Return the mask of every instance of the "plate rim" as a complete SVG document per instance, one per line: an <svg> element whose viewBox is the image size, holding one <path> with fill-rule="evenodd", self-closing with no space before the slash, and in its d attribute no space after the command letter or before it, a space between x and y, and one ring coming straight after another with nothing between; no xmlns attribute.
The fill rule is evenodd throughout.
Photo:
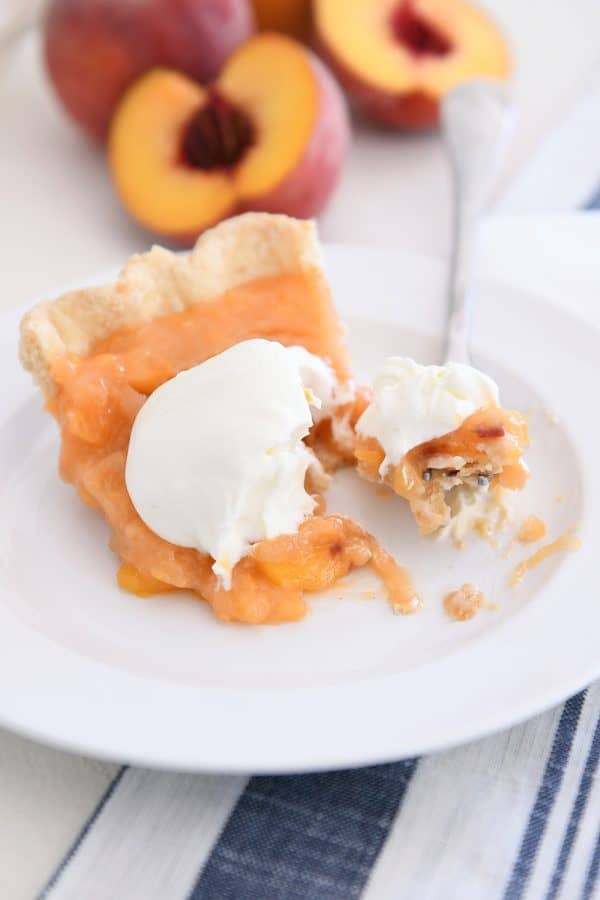
<svg viewBox="0 0 600 900"><path fill-rule="evenodd" d="M238 773L257 772L279 773L323 770L380 763L448 748L503 730L547 709L579 690L600 674L600 653L597 658L581 668L572 679L551 685L544 692L538 688L536 701L524 701L516 712L514 706L500 714L481 717L470 726L462 726L451 733L440 734L416 745L405 740L401 751L374 747L370 753L361 748L353 753L350 749L342 756L337 753L306 754L307 759L288 762L273 757L262 764L256 759L236 762L218 755L213 758L197 758L197 747L190 756L164 754L153 748L147 751L116 749L114 740L108 740L106 746L99 746L97 738L79 740L54 731L50 726L43 727L16 715L6 714L4 690L0 689L0 725L32 738L68 751L80 753L111 761L124 761L143 766L180 771L193 771ZM356 245L324 244L329 266L336 255L359 255L365 259L373 255L393 259L395 266L401 267L403 260L414 267L426 267L434 280L439 281L443 276L445 267L442 261L422 254ZM576 325L593 331L600 352L600 330L557 304L500 282L484 280L495 285L497 289L541 303ZM27 303L9 310L0 317L0 339L4 342L9 324L13 333L8 343L14 343L14 322L31 304ZM497 640L498 633L510 626L515 627L529 610L525 610L476 640L480 656L482 646L490 639ZM428 330L431 323L422 321L422 307L419 312L421 330ZM436 298L429 311L439 314L440 301ZM111 672L110 667L88 659L89 664ZM104 273L97 279L89 279L90 283L110 278L112 273ZM404 677L405 672L386 677L387 682ZM376 690L378 679L370 679L368 690ZM84 659L73 651L61 648L60 652ZM314 693L328 693L330 688L318 687ZM51 644L50 638L38 635L41 640ZM128 673L128 677L142 681L146 680ZM466 652L462 650L451 659ZM205 692L194 689L197 695ZM370 318L363 309L363 317ZM560 582L560 571L555 579ZM118 671L118 677L123 677L123 672ZM396 321L406 322L399 317Z"/></svg>

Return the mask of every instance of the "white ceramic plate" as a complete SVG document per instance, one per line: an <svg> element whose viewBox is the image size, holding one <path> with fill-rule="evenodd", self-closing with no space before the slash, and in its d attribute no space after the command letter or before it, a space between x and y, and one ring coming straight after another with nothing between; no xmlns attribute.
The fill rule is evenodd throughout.
<svg viewBox="0 0 600 900"><path fill-rule="evenodd" d="M475 361L499 381L504 402L528 412L532 428L531 482L519 502L522 510L543 516L552 538L576 526L584 544L579 552L554 557L532 572L517 595L506 586L512 567L532 549L516 547L507 559L479 540L461 551L418 537L402 501L381 494L348 471L335 478L329 508L355 514L412 571L426 606L420 615L398 618L391 613L372 574L361 572L327 595L310 599L312 612L304 622L276 627L222 625L200 601L182 596L141 600L117 590L105 526L56 475L58 432L15 359L18 310L0 324L0 371L4 396L0 421L0 724L64 748L150 766L194 770L272 772L350 766L400 758L472 739L516 722L550 706L600 675L600 616L593 535L600 533L599 423L594 392L600 381L600 334L549 305L501 286L482 285L474 337ZM330 246L326 256L339 310L349 327L349 341L358 379L369 375L382 357L392 353L410 354L424 362L437 361L444 315L442 266L434 262L405 254ZM466 623L451 622L442 612L441 595L468 580L476 583L497 606Z"/></svg>

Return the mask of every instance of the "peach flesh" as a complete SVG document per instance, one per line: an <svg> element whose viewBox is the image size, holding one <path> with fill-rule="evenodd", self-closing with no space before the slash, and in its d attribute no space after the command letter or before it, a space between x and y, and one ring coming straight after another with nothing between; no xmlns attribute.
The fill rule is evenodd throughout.
<svg viewBox="0 0 600 900"><path fill-rule="evenodd" d="M238 211L252 210L287 214L299 218L310 218L319 214L325 206L338 181L347 153L350 140L350 128L347 108L337 83L326 67L315 57L311 55L311 64L316 77L320 112L310 139L294 169L264 198L255 198L250 202L242 202Z"/></svg>
<svg viewBox="0 0 600 900"><path fill-rule="evenodd" d="M422 90L416 89L404 94L389 93L378 89L366 83L343 64L334 58L322 41L318 41L319 52L335 71L339 81L358 109L363 111L374 123L385 128L415 130L430 128L437 124L439 116L439 99Z"/></svg>
<svg viewBox="0 0 600 900"><path fill-rule="evenodd" d="M411 0L402 1L393 12L389 20L390 27L395 38L407 49L417 57L426 56L444 56L452 51L452 43L448 38L416 10Z"/></svg>

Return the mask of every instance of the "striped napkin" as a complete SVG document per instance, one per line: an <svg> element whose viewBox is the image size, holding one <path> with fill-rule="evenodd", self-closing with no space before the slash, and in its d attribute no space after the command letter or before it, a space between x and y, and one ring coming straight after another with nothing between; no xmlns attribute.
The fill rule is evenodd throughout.
<svg viewBox="0 0 600 900"><path fill-rule="evenodd" d="M170 774L130 768L121 769L44 892L45 900L350 900L480 900L534 898L586 900L598 895L598 870L600 866L600 779L596 778L600 749L600 688L599 684L571 698L564 705L507 732L450 751L376 767L317 774L251 778Z"/></svg>
<svg viewBox="0 0 600 900"><path fill-rule="evenodd" d="M308 775L241 777L172 774L122 767L45 889L43 900L374 900L589 900L600 895L600 779L596 777L600 754L600 687L599 683L569 699L564 705L503 733L457 749L381 766Z"/></svg>

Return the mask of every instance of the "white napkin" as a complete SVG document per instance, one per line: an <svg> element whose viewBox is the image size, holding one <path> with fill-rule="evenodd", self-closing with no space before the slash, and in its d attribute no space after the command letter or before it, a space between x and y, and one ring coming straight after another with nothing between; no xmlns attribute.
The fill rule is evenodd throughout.
<svg viewBox="0 0 600 900"><path fill-rule="evenodd" d="M483 228L480 242L478 272L482 279L506 283L544 298L595 325L600 325L600 210L596 211L539 215L497 215L489 217Z"/></svg>

